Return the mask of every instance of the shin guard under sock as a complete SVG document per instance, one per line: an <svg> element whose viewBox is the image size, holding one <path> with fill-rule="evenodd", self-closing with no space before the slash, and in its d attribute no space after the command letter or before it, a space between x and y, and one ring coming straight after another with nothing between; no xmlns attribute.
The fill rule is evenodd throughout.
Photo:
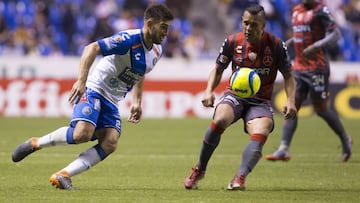
<svg viewBox="0 0 360 203"><path fill-rule="evenodd" d="M209 160L220 141L221 137L221 135L224 131L224 129L217 127L214 122L211 122L210 127L206 130L203 142L199 160L198 164L197 164L200 169L204 171L205 171Z"/></svg>
<svg viewBox="0 0 360 203"><path fill-rule="evenodd" d="M256 165L260 159L262 155L262 149L265 142L266 142L267 136L260 134L252 134L250 138L250 142L249 143L245 149L242 154L243 159L237 174L240 178L241 175L245 177L251 172Z"/></svg>

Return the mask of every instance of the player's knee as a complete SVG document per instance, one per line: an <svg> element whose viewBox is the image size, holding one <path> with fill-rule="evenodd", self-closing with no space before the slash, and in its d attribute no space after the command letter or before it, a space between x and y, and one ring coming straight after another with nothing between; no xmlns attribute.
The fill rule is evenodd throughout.
<svg viewBox="0 0 360 203"><path fill-rule="evenodd" d="M231 122L224 118L217 118L213 120L212 123L216 128L225 130L231 123Z"/></svg>
<svg viewBox="0 0 360 203"><path fill-rule="evenodd" d="M319 109L315 110L315 113L319 116L323 118L324 117L328 114L329 110L328 112L328 109L324 108L326 109Z"/></svg>
<svg viewBox="0 0 360 203"><path fill-rule="evenodd" d="M108 155L115 151L116 151L117 147L117 141L113 140L105 140L101 145L104 150Z"/></svg>
<svg viewBox="0 0 360 203"><path fill-rule="evenodd" d="M82 143L90 141L92 136L93 136L94 132L93 130L84 128L82 129L75 129L73 136L73 139L75 143Z"/></svg>
<svg viewBox="0 0 360 203"><path fill-rule="evenodd" d="M90 141L95 131L95 127L93 124L86 122L82 121L78 121L72 133L72 137L71 138L73 141L73 143L77 143L77 144L86 142Z"/></svg>
<svg viewBox="0 0 360 203"><path fill-rule="evenodd" d="M327 103L326 102L322 102L312 101L313 105L314 112L318 115L321 116L322 113L328 111L329 109L329 107Z"/></svg>

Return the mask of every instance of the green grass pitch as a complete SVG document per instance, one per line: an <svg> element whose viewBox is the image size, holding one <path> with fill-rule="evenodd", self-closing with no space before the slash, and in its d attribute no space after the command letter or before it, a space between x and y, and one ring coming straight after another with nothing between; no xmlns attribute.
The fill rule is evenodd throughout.
<svg viewBox="0 0 360 203"><path fill-rule="evenodd" d="M239 122L227 129L209 164L206 176L199 184L199 189L190 191L184 189L183 181L197 161L204 132L209 125L210 119L187 118L183 119L144 119L137 125L123 121L123 133L119 141L117 151L92 169L72 178L75 191L64 191L53 188L48 181L50 175L65 166L77 157L80 153L96 143L86 143L81 145L61 146L40 150L18 163L12 163L11 158L12 150L20 143L32 136L40 136L69 123L67 118L56 119L42 118L0 118L1 137L0 142L0 202L142 202L207 202L211 203L222 202L300 202L309 203L324 202L328 203L351 202L360 202L360 141L358 137L360 132L359 120L341 119L354 140L353 155L348 163L340 163L341 149L339 139L318 116L301 118L291 148L292 160L288 162L270 162L262 158L255 169L248 177L246 183L247 191L226 191L225 188L237 170L241 160L241 153L249 139L243 132L243 123ZM276 115L276 125L263 150L264 155L272 153L279 144L282 118Z"/></svg>

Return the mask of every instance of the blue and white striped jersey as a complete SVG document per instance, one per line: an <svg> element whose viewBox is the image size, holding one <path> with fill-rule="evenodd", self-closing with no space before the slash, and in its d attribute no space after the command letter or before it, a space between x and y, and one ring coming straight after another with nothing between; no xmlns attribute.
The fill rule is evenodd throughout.
<svg viewBox="0 0 360 203"><path fill-rule="evenodd" d="M146 48L141 29L134 29L120 32L110 37L102 39L98 41L101 51L104 57L93 68L89 74L86 85L87 87L92 89L100 94L116 105L119 101L123 100L128 92L132 89L133 85L141 79L144 75L152 70L162 54L162 49L161 45L154 44L150 50Z"/></svg>

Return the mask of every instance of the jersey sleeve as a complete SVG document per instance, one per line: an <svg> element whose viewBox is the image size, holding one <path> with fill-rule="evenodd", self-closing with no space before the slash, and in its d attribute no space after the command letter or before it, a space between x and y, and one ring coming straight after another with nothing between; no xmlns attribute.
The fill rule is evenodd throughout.
<svg viewBox="0 0 360 203"><path fill-rule="evenodd" d="M276 46L276 57L277 55L279 60L278 64L279 70L281 73L287 72L289 72L291 71L291 67L290 58L289 59L286 43L281 40L280 39Z"/></svg>
<svg viewBox="0 0 360 203"><path fill-rule="evenodd" d="M131 44L131 38L129 34L125 32L120 32L109 37L98 40L98 43L103 56L105 56L115 54L122 55L126 53L130 50Z"/></svg>
<svg viewBox="0 0 360 203"><path fill-rule="evenodd" d="M318 14L320 22L320 23L325 29L326 32L331 31L335 29L336 28L336 24L334 19L327 6L324 6L319 9Z"/></svg>
<svg viewBox="0 0 360 203"><path fill-rule="evenodd" d="M220 67L225 68L223 69L227 68L227 67L232 59L233 51L232 53L233 49L231 45L230 46L231 42L230 36L226 38L221 47L220 50L219 54L216 60L216 64Z"/></svg>

